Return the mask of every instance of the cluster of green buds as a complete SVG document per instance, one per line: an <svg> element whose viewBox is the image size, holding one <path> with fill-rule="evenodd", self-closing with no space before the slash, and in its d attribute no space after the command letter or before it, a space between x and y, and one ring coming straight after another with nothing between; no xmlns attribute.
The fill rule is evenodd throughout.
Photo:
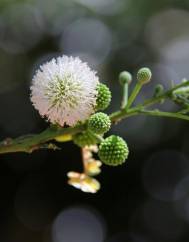
<svg viewBox="0 0 189 242"><path fill-rule="evenodd" d="M99 148L98 155L101 161L105 164L111 166L115 166L123 164L128 157L129 151L127 144L121 137L114 135L104 138L104 134L110 130L111 125L111 121L110 117L106 114L98 111L104 110L109 106L111 99L111 93L108 87L104 84L98 84L98 93L96 107L97 112L90 117L87 122L87 127L86 131L84 131L73 136L73 142L80 147L83 147L92 145L99 144ZM123 98L122 109L127 108L128 104L128 87L132 80L132 75L126 71L122 71L119 76L119 81L123 89ZM142 85L148 83L151 79L152 74L149 68L141 68L137 74L137 89L133 95L136 95ZM133 99L135 96L134 96L131 95ZM132 101L130 100L130 106Z"/></svg>
<svg viewBox="0 0 189 242"><path fill-rule="evenodd" d="M97 180L92 177L96 175L102 170L98 167L101 162L106 165L111 166L115 166L122 165L127 160L129 153L129 149L126 141L122 138L116 135L112 135L105 137L106 133L110 130L112 121L112 117L103 112L110 105L111 99L111 92L109 88L104 84L98 84L97 89L96 105L95 108L96 112L90 116L88 120L85 123L85 130L81 132L74 134L72 137L73 142L82 149L82 152L86 150L90 150L90 147L97 147L96 151L100 161L96 161L92 156L87 160L83 157L84 170L81 174L73 172L68 174L69 179L69 183L73 186L77 187L84 191L92 192L96 192L100 186ZM129 97L129 86L133 80L132 76L128 71L124 71L119 74L119 82L122 87L123 91L123 98L121 106L121 111L126 112L132 104L142 86L150 81L152 76L151 72L149 68L141 68L137 74L137 81L135 86ZM89 167L97 167L98 172L89 172ZM161 91L160 88L156 91L156 95L158 95L158 90ZM90 161L92 158L92 164Z"/></svg>
<svg viewBox="0 0 189 242"><path fill-rule="evenodd" d="M187 109L188 111L189 107L189 88L187 85L186 87L182 87L177 89L172 93L171 98L175 103L182 107ZM181 81L184 83L188 80L184 79Z"/></svg>
<svg viewBox="0 0 189 242"><path fill-rule="evenodd" d="M104 110L109 106L111 99L111 93L108 87L104 84L99 84L98 89L97 103L96 108L97 112L88 119L87 124L87 130L83 132L77 134L73 136L73 142L80 147L90 146L92 145L99 144L99 150L98 154L100 159L104 164L112 166L116 166L124 163L128 156L128 147L125 141L121 138L117 136L113 135L108 137L104 139L103 135L109 131L111 127L111 119L107 114L102 112L98 112Z"/></svg>

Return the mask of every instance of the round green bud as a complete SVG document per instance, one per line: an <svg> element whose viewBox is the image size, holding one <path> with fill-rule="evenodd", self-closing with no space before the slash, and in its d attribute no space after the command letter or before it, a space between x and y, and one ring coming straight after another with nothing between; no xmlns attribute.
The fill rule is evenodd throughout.
<svg viewBox="0 0 189 242"><path fill-rule="evenodd" d="M187 82L188 80L185 78L184 78L180 81L183 83Z"/></svg>
<svg viewBox="0 0 189 242"><path fill-rule="evenodd" d="M129 72L125 71L124 71L120 73L119 76L119 81L121 85L123 85L127 83L130 84L132 80L132 76Z"/></svg>
<svg viewBox="0 0 189 242"><path fill-rule="evenodd" d="M156 86L154 90L154 95L152 95L156 98L159 97L163 94L164 90L164 89L163 85L159 84L157 85ZM159 101L161 105L162 104L163 104L165 99L163 98Z"/></svg>
<svg viewBox="0 0 189 242"><path fill-rule="evenodd" d="M85 132L78 133L74 135L73 136L73 142L80 147L83 147L98 144L96 143L100 143L99 142L93 135L90 131L83 131Z"/></svg>
<svg viewBox="0 0 189 242"><path fill-rule="evenodd" d="M101 143L99 147L99 151L98 154L102 162L107 165L114 166L120 165L124 163L128 156L129 152L129 151L128 147L126 143L121 137L113 135L111 135L103 141Z"/></svg>
<svg viewBox="0 0 189 242"><path fill-rule="evenodd" d="M151 70L149 68L145 67L140 69L139 70L137 74L137 78L138 82L142 83L140 84L145 84L149 82L150 82L152 75Z"/></svg>
<svg viewBox="0 0 189 242"><path fill-rule="evenodd" d="M159 96L164 92L164 88L163 85L159 84L157 85L156 86L154 92L154 97L158 97Z"/></svg>
<svg viewBox="0 0 189 242"><path fill-rule="evenodd" d="M111 93L108 87L104 84L100 83L97 87L98 95L97 93L96 106L96 110L105 110L109 105L111 101Z"/></svg>
<svg viewBox="0 0 189 242"><path fill-rule="evenodd" d="M100 112L95 114L94 114L89 118L88 123L88 129L97 134L103 134L105 133L110 129L111 123L109 116L107 114Z"/></svg>

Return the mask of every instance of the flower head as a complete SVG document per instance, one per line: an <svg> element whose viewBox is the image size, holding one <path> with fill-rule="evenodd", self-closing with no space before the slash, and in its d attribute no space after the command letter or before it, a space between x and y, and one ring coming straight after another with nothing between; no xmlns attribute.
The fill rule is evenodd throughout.
<svg viewBox="0 0 189 242"><path fill-rule="evenodd" d="M110 89L104 84L100 83L97 87L98 95L97 93L96 108L97 111L101 110L105 110L109 105L111 101L111 97L112 97Z"/></svg>
<svg viewBox="0 0 189 242"><path fill-rule="evenodd" d="M71 172L70 171L67 175L69 179L68 182L68 184L76 188L81 190L81 191L89 193L96 193L100 188L100 183L95 179L90 177L83 173Z"/></svg>
<svg viewBox="0 0 189 242"><path fill-rule="evenodd" d="M137 76L138 82L142 83L140 84L145 84L149 82L150 82L150 81L152 77L152 73L150 69L146 67L139 69L138 73L137 71Z"/></svg>
<svg viewBox="0 0 189 242"><path fill-rule="evenodd" d="M98 154L102 162L107 165L114 166L120 165L123 164L128 157L129 151L127 144L121 137L113 135L112 135L108 137L103 141L102 141L99 147L99 152Z"/></svg>
<svg viewBox="0 0 189 242"><path fill-rule="evenodd" d="M88 125L88 129L97 134L103 134L107 132L110 128L111 124L111 121L108 115L104 113L100 112L94 114L89 118Z"/></svg>
<svg viewBox="0 0 189 242"><path fill-rule="evenodd" d="M101 173L101 168L102 164L101 161L97 160L96 160L92 158L93 159L91 159L86 162L85 163L85 173L89 175L90 176L95 176Z"/></svg>
<svg viewBox="0 0 189 242"><path fill-rule="evenodd" d="M130 84L132 80L132 76L129 72L125 71L124 71L120 73L119 76L119 81L121 85L123 85L127 83Z"/></svg>
<svg viewBox="0 0 189 242"><path fill-rule="evenodd" d="M66 124L70 126L74 126L76 124L80 121L84 121L89 118L90 115L95 112L95 108L97 95L97 86L99 82L95 72L90 69L87 64L83 62L78 58L63 56L52 60L46 63L40 67L33 79L31 90L31 100L35 108L39 111L40 115L47 117L51 123L57 123L62 126Z"/></svg>
<svg viewBox="0 0 189 242"><path fill-rule="evenodd" d="M98 175L101 171L100 166L101 168L102 162L93 158L93 152L96 153L98 152L98 148L97 145L92 145L94 146L87 146L83 148L82 149L82 153L84 169L84 173L89 176L93 176Z"/></svg>

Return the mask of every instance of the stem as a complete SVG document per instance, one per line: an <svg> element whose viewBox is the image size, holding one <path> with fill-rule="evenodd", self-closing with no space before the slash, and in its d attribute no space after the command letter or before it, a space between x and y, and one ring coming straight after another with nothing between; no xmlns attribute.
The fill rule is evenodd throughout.
<svg viewBox="0 0 189 242"><path fill-rule="evenodd" d="M189 92L189 87L182 87L176 90L175 91L174 93L177 94L184 94L188 92Z"/></svg>
<svg viewBox="0 0 189 242"><path fill-rule="evenodd" d="M125 83L123 86L123 96L121 105L121 109L125 109L126 105L127 107L128 99L128 83Z"/></svg>
<svg viewBox="0 0 189 242"><path fill-rule="evenodd" d="M6 140L0 143L0 155L1 153L20 152L25 152L30 153L35 150L40 148L40 145L49 141L56 138L58 136L70 134L71 135L82 131L85 130L85 125L81 125L76 127L70 128L55 129L49 128L42 132L42 133L34 135L26 136L21 137L13 140L11 139Z"/></svg>
<svg viewBox="0 0 189 242"><path fill-rule="evenodd" d="M172 93L176 90L182 87L184 87L189 86L189 81L186 81L186 82L179 84L175 86L169 90L165 92L161 95L160 96L148 99L142 104L139 106L150 106L154 104L159 103L162 99L171 98Z"/></svg>
<svg viewBox="0 0 189 242"><path fill-rule="evenodd" d="M184 114L185 114L189 113L189 107L188 107L184 109L179 112L179 113Z"/></svg>
<svg viewBox="0 0 189 242"><path fill-rule="evenodd" d="M126 119L127 118L135 115L138 114L139 110L135 110L134 108L129 110L128 111L124 109L125 110L121 110L113 113L109 116L111 120L112 123L117 123L123 119Z"/></svg>
<svg viewBox="0 0 189 242"><path fill-rule="evenodd" d="M126 108L128 110L130 106L131 106L135 99L142 87L142 84L139 82L137 82L128 100L128 102Z"/></svg>
<svg viewBox="0 0 189 242"><path fill-rule="evenodd" d="M111 115L110 116L112 122L117 122L121 120L129 117L138 115L143 114L147 115L148 116L157 116L162 117L175 118L189 121L189 116L187 115L181 114L183 113L179 113L163 112L158 110L154 110L150 111L141 109L130 109L130 112L126 112L128 113L121 111L117 111L119 112L114 113Z"/></svg>
<svg viewBox="0 0 189 242"><path fill-rule="evenodd" d="M189 121L189 116L178 113L163 112L158 110L146 111L148 110L143 110L139 111L139 114L144 114L150 116L155 116L164 117L173 118L185 120Z"/></svg>
<svg viewBox="0 0 189 242"><path fill-rule="evenodd" d="M99 143L103 141L105 139L101 136L96 134L89 131L87 132L90 132L93 137L96 138L96 139Z"/></svg>
<svg viewBox="0 0 189 242"><path fill-rule="evenodd" d="M41 148L43 144L60 136L72 135L86 130L86 125L82 124L75 127L63 128L59 128L51 127L47 129L39 134L23 136L15 139L7 139L1 142L0 143L0 154L4 153L19 152L25 152L30 153L33 151ZM141 88L141 85L137 84L134 89L128 101L126 108L120 110L112 113L110 116L112 123L116 123L121 120L132 116L144 114L150 116L157 116L164 117L175 118L189 121L189 116L186 115L180 112L178 113L163 112L158 110L146 111L144 108L155 104L160 102L162 99L171 98L172 93L177 89L185 86L189 86L189 80L176 86L159 96L147 100L142 104L137 105L133 108L129 109ZM103 137L97 136L95 137L102 141ZM124 96L125 101L126 99L127 95L125 91Z"/></svg>

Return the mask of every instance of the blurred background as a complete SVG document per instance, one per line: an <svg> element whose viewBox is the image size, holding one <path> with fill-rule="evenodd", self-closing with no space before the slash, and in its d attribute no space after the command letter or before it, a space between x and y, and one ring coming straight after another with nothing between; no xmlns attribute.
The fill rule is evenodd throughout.
<svg viewBox="0 0 189 242"><path fill-rule="evenodd" d="M125 165L115 168L103 166L101 175L97 177L103 188L96 194L83 193L67 185L67 172L71 170L78 171L82 170L80 150L70 142L62 145L62 150L54 152L46 150L36 151L32 155L24 154L8 154L0 156L0 242L185 242L189 242L189 142L188 137L189 125L186 121L170 120L143 116L128 119L113 128L111 132L120 135L126 139L130 148L130 156ZM29 99L31 79L39 65L55 56L64 54L78 56L98 72L101 81L108 84L113 94L112 106L107 110L108 114L120 107L121 91L117 78L120 71L127 70L135 75L139 67L148 66L153 70L153 81L148 85L144 87L138 101L150 96L156 84L161 83L168 89L172 80L177 83L183 78L189 77L189 0L183 0L55 0L0 0L0 138L13 137L29 133L37 133L45 129L48 125L33 108ZM164 109L174 110L175 106L171 103L167 102Z"/></svg>

